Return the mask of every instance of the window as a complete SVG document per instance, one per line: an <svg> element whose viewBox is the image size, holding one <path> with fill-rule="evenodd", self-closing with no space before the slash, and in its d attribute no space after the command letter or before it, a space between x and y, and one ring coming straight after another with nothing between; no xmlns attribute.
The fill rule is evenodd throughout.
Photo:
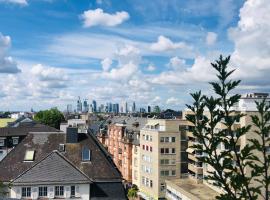
<svg viewBox="0 0 270 200"><path fill-rule="evenodd" d="M148 146L146 144L146 151L148 151Z"/></svg>
<svg viewBox="0 0 270 200"><path fill-rule="evenodd" d="M160 186L160 190L162 193L165 189L165 184L163 183L162 182Z"/></svg>
<svg viewBox="0 0 270 200"><path fill-rule="evenodd" d="M55 196L59 197L60 196L64 196L64 186L55 186Z"/></svg>
<svg viewBox="0 0 270 200"><path fill-rule="evenodd" d="M152 147L150 145L150 150L152 153Z"/></svg>
<svg viewBox="0 0 270 200"><path fill-rule="evenodd" d="M143 146L143 151L145 149L145 145L141 145Z"/></svg>
<svg viewBox="0 0 270 200"><path fill-rule="evenodd" d="M169 148L161 148L160 152L162 153L160 154L169 154Z"/></svg>
<svg viewBox="0 0 270 200"><path fill-rule="evenodd" d="M39 197L47 197L47 187L39 187Z"/></svg>
<svg viewBox="0 0 270 200"><path fill-rule="evenodd" d="M12 141L13 145L17 145L19 142L19 137L15 137L11 139L13 140Z"/></svg>
<svg viewBox="0 0 270 200"><path fill-rule="evenodd" d="M168 143L169 141L169 137L165 137L165 142Z"/></svg>
<svg viewBox="0 0 270 200"><path fill-rule="evenodd" d="M171 171L171 176L176 176L176 171L174 170Z"/></svg>
<svg viewBox="0 0 270 200"><path fill-rule="evenodd" d="M0 139L0 146L4 146L5 144L5 139Z"/></svg>
<svg viewBox="0 0 270 200"><path fill-rule="evenodd" d="M171 159L171 164L174 165L176 164L176 160L175 159Z"/></svg>
<svg viewBox="0 0 270 200"><path fill-rule="evenodd" d="M171 142L175 142L175 137L171 137Z"/></svg>
<svg viewBox="0 0 270 200"><path fill-rule="evenodd" d="M87 147L83 147L82 154L82 160L85 161L90 161L91 160L90 155L91 157L90 152L90 151Z"/></svg>
<svg viewBox="0 0 270 200"><path fill-rule="evenodd" d="M34 156L35 152L34 150L27 150L25 154L24 161L33 161L34 160Z"/></svg>
<svg viewBox="0 0 270 200"><path fill-rule="evenodd" d="M161 136L160 141L160 142L164 142L165 141L163 136L162 138Z"/></svg>
<svg viewBox="0 0 270 200"><path fill-rule="evenodd" d="M172 154L175 154L175 148L172 148L171 151Z"/></svg>
<svg viewBox="0 0 270 200"><path fill-rule="evenodd" d="M169 159L161 159L161 165L168 165L169 163Z"/></svg>
<svg viewBox="0 0 270 200"><path fill-rule="evenodd" d="M169 171L167 170L162 170L160 173L161 176L169 176Z"/></svg>
<svg viewBox="0 0 270 200"><path fill-rule="evenodd" d="M266 147L266 153L270 153L270 146L268 147Z"/></svg>
<svg viewBox="0 0 270 200"><path fill-rule="evenodd" d="M71 186L71 197L75 197L75 186Z"/></svg>
<svg viewBox="0 0 270 200"><path fill-rule="evenodd" d="M149 136L149 141L152 141L152 136Z"/></svg>
<svg viewBox="0 0 270 200"><path fill-rule="evenodd" d="M153 182L154 181L150 180L150 185L151 189L153 186Z"/></svg>
<svg viewBox="0 0 270 200"><path fill-rule="evenodd" d="M31 187L23 187L22 190L22 197L31 197Z"/></svg>

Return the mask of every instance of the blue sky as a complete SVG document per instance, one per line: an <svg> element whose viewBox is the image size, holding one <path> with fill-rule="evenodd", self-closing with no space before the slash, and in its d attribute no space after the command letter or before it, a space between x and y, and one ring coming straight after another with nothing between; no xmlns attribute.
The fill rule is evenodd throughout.
<svg viewBox="0 0 270 200"><path fill-rule="evenodd" d="M64 0L0 0L0 96L2 100L0 104L0 110L28 110L32 107L36 110L57 106L63 110L68 103L74 103L78 96L91 100L96 99L98 104L108 102L136 101L139 106L154 105L159 105L164 108L183 109L190 100L189 93L200 89L211 95L207 82L214 79L214 74L210 66L210 62L216 59L220 54L227 55L232 54L232 66L238 69L234 77L244 79L238 91L242 93L257 91L268 91L269 82L265 74L269 69L269 61L267 57L270 44L264 42L262 38L268 36L270 26L266 14L270 10L267 0L169 0L92 0L88 1ZM255 27L264 27L260 31Z"/></svg>

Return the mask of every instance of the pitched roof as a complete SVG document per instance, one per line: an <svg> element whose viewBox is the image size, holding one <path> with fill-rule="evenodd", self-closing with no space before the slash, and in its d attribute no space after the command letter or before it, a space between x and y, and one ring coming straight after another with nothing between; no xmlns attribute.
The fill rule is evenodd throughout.
<svg viewBox="0 0 270 200"><path fill-rule="evenodd" d="M34 165L39 162L45 157L53 151L58 149L60 144L64 144L65 142L66 134L62 132L58 132L52 133L46 132L48 133L30 133L25 137L23 141L16 146L0 163L0 180L5 181L9 181L15 178ZM114 165L108 158L104 153L96 141L90 136L84 133L80 133L78 143L74 144L65 144L65 152L60 153L75 166L90 178L97 181L100 180L121 180L121 176L119 172ZM83 147L88 147L91 151L91 162L81 162L81 151ZM35 150L35 160L32 162L24 162L24 158L26 150Z"/></svg>
<svg viewBox="0 0 270 200"><path fill-rule="evenodd" d="M17 177L13 182L14 185L25 184L31 185L32 184L41 184L52 183L52 182L56 184L65 183L88 183L90 182L89 178L85 175L79 170L63 156L57 151L53 151L45 157L45 158L38 162L30 168Z"/></svg>
<svg viewBox="0 0 270 200"><path fill-rule="evenodd" d="M26 122L28 123L23 123L21 124L17 127L6 127L0 128L0 137L13 136L24 136L28 134L30 132L59 132L60 130L54 128L46 125L35 122Z"/></svg>

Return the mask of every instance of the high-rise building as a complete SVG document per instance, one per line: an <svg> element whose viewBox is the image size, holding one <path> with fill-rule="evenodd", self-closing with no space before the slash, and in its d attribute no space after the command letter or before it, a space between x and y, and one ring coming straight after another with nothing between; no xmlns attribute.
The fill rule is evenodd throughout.
<svg viewBox="0 0 270 200"><path fill-rule="evenodd" d="M145 108L140 108L139 112L140 110L140 113L145 113L146 112Z"/></svg>
<svg viewBox="0 0 270 200"><path fill-rule="evenodd" d="M187 143L185 135L183 135L179 128L181 126L186 123L184 120L152 119L148 119L147 123L144 128L141 129L140 134L140 144L139 149L140 155L136 157L139 161L140 166L132 170L138 170L139 180L133 180L138 184L139 190L139 196L144 199L165 199L165 180L180 178L182 173L186 173L187 166L187 162L186 158L182 153L186 153Z"/></svg>
<svg viewBox="0 0 270 200"><path fill-rule="evenodd" d="M150 113L151 113L151 106L148 106L147 108L147 112Z"/></svg>
<svg viewBox="0 0 270 200"><path fill-rule="evenodd" d="M112 112L115 113L119 113L119 104L117 103L115 104L113 104L112 107Z"/></svg>
<svg viewBox="0 0 270 200"><path fill-rule="evenodd" d="M83 103L83 112L85 112L85 113L89 111L89 106L86 98Z"/></svg>
<svg viewBox="0 0 270 200"><path fill-rule="evenodd" d="M93 112L97 112L97 103L94 99L92 102Z"/></svg>
<svg viewBox="0 0 270 200"><path fill-rule="evenodd" d="M82 112L82 103L79 95L77 102L77 112L80 113Z"/></svg>
<svg viewBox="0 0 270 200"><path fill-rule="evenodd" d="M68 113L72 113L73 112L72 108L72 104L67 104L67 111Z"/></svg>
<svg viewBox="0 0 270 200"><path fill-rule="evenodd" d="M123 108L123 113L128 113L128 103L127 102L123 102L123 106L122 104Z"/></svg>
<svg viewBox="0 0 270 200"><path fill-rule="evenodd" d="M136 106L135 102L133 102L132 107L132 113L135 113L136 111Z"/></svg>

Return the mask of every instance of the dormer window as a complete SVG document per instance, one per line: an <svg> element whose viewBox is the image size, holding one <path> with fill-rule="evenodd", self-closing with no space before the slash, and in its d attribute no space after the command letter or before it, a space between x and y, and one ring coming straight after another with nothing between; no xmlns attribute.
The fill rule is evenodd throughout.
<svg viewBox="0 0 270 200"><path fill-rule="evenodd" d="M5 144L5 139L4 138L0 138L0 146L4 146Z"/></svg>
<svg viewBox="0 0 270 200"><path fill-rule="evenodd" d="M24 161L31 161L29 162L34 161L34 159L35 151L33 150L27 150L25 154Z"/></svg>
<svg viewBox="0 0 270 200"><path fill-rule="evenodd" d="M83 147L82 152L82 161L90 161L91 159L91 152L89 148L85 147Z"/></svg>

